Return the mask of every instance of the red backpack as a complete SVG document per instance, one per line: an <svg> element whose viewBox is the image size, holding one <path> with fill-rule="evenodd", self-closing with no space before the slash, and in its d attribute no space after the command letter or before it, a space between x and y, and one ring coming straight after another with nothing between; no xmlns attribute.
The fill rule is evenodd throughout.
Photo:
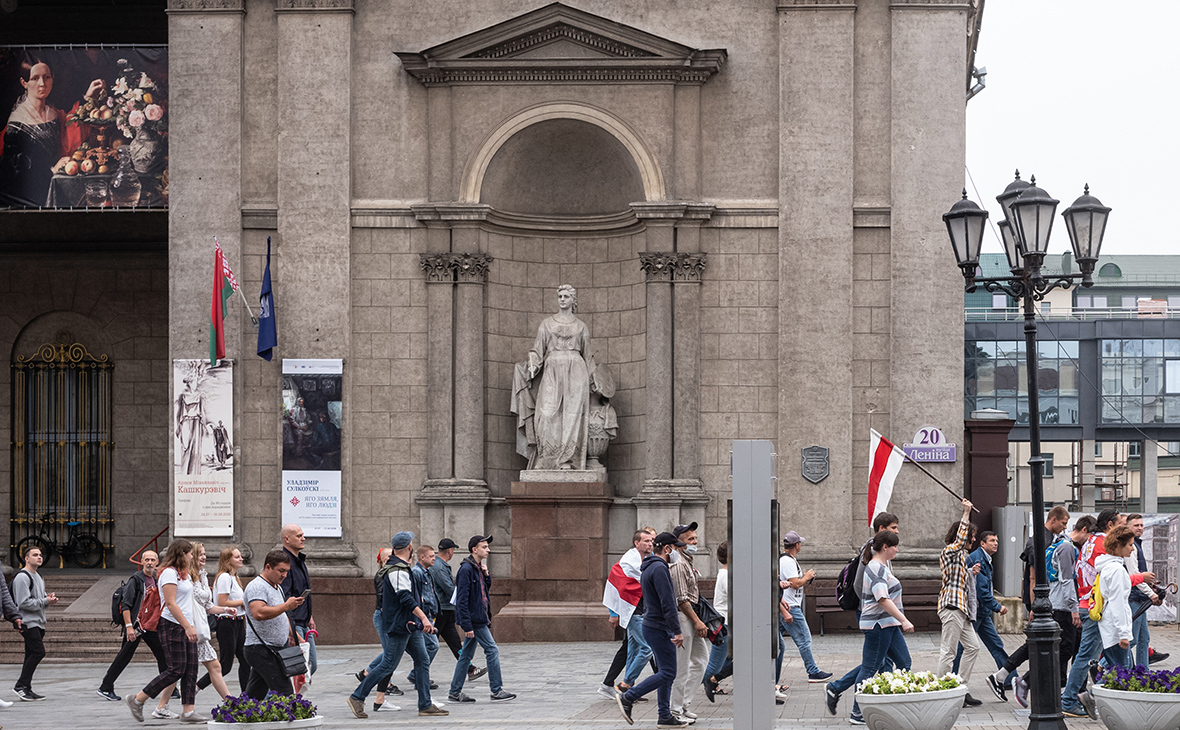
<svg viewBox="0 0 1180 730"><path fill-rule="evenodd" d="M159 590L157 586L153 586L146 591L137 617L141 629L145 631L156 631L161 616L162 606Z"/></svg>

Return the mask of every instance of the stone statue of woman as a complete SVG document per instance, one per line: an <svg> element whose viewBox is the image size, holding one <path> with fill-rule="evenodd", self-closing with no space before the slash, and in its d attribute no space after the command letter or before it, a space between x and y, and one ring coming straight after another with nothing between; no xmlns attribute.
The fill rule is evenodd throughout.
<svg viewBox="0 0 1180 730"><path fill-rule="evenodd" d="M589 398L590 393L587 360L589 353L589 329L575 314L577 302L576 289L565 283L557 290L558 312L542 321L526 363L518 363L514 377L513 412L518 415L518 452L529 458L529 470L586 470Z"/></svg>

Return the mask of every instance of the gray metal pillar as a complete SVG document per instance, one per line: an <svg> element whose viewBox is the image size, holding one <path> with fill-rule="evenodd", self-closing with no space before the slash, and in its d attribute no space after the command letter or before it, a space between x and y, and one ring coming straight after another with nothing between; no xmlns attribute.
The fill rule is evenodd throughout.
<svg viewBox="0 0 1180 730"><path fill-rule="evenodd" d="M740 702L734 702L734 730L768 730L774 727L774 674L771 653L767 650L773 643L772 584L777 578L770 518L773 492L773 448L770 441L734 440L732 453L733 521L730 563L733 591L730 598L730 608L734 665L734 685L747 693Z"/></svg>
<svg viewBox="0 0 1180 730"><path fill-rule="evenodd" d="M1145 440L1141 442L1140 511L1145 514L1158 513L1158 447L1155 441Z"/></svg>

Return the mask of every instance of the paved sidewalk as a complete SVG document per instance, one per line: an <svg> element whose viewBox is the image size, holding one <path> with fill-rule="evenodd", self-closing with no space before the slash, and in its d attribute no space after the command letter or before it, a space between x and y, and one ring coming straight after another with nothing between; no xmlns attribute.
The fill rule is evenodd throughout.
<svg viewBox="0 0 1180 730"><path fill-rule="evenodd" d="M490 703L486 676L464 688L478 703L461 706L447 705L452 714L446 718L418 718L413 691L392 700L402 706L402 711L371 713L368 720L352 718L344 699L357 683L353 675L377 653L378 646L323 647L319 651L319 672L305 694L328 720L326 728L405 727L451 730L476 727L480 730L522 730L536 728L627 728L614 703L595 694L617 645L612 643L508 644L500 646L505 688L520 697L509 703ZM107 730L137 727L124 704L106 701L94 694L106 665L44 663L36 674L35 689L48 697L44 702L18 703L0 712L0 724L7 730L42 730L56 727ZM791 686L786 704L777 708L778 728L803 729L849 727L845 713L831 718L824 708L823 684L808 684L795 647L788 641L783 679ZM955 728L978 730L1027 727L1027 715L1012 700L1006 705L997 701L983 685L982 675L991 664L990 657L978 663L971 691L985 704L962 714ZM822 668L839 676L860 661L860 635L814 636L813 650ZM705 730L732 728L732 694L710 705L699 691L692 706L700 716L695 727ZM926 633L907 637L916 669L933 668L936 657L938 635ZM124 695L146 684L154 674L154 664L133 663L120 679L115 690ZM1180 637L1175 626L1158 626L1152 629L1154 645L1180 659ZM435 679L441 686L436 698L444 700L454 661L445 649L435 661ZM636 705L636 728L655 728L656 713L654 695L651 702ZM0 697L16 700L9 687L20 669L13 664L0 667ZM1098 722L1067 719L1070 729L1097 730L1102 727ZM207 714L213 704L211 695L198 696L198 710ZM148 720L142 726L182 726L176 721ZM395 681L406 690L405 666L395 674ZM1014 649L1019 637L1007 635L1006 640ZM847 697L840 704L846 714L851 706ZM231 691L236 689L236 678L230 680ZM172 701L172 710L179 711L178 701ZM482 666L482 654L477 653L477 663Z"/></svg>

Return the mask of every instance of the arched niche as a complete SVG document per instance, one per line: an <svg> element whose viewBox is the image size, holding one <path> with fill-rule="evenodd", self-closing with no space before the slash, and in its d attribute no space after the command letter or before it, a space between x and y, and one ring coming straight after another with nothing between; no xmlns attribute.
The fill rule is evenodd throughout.
<svg viewBox="0 0 1180 730"><path fill-rule="evenodd" d="M490 160L483 176L479 202L490 205L498 211L543 216L586 216L618 213L627 210L630 203L644 199L645 194L641 172L627 148L605 128L579 119L559 118L545 120L528 126L515 133L502 144Z"/></svg>

